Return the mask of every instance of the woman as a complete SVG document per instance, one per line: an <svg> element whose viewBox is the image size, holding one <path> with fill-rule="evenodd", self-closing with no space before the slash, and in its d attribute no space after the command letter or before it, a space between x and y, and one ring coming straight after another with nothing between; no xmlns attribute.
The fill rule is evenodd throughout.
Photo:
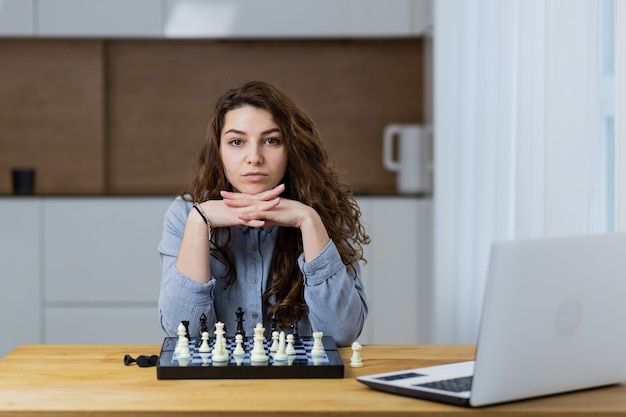
<svg viewBox="0 0 626 417"><path fill-rule="evenodd" d="M218 101L200 154L192 191L176 198L165 215L163 236L159 246L162 263L162 275L159 302L161 325L168 335L174 336L181 321L188 320L191 335L197 335L200 328L199 317L204 313L210 326L219 321L225 323L228 335L232 336L237 328L236 311L241 306L244 311L244 332L250 337L257 323L263 323L268 338L272 322L284 330L296 324L299 335L311 335L314 330L333 337L338 345L349 345L360 335L367 315L367 307L359 263L363 258L362 245L370 242L359 219L360 210L331 164L330 158L317 130L308 116L280 90L265 82L249 82L224 94Z"/></svg>

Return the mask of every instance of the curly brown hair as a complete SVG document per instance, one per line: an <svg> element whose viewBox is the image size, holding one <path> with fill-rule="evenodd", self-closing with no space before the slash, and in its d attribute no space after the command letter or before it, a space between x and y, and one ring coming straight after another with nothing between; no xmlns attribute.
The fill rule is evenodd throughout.
<svg viewBox="0 0 626 417"><path fill-rule="evenodd" d="M201 202L211 199L221 199L220 190L233 191L226 177L219 150L220 137L226 115L229 111L248 106L266 110L271 113L275 123L280 127L287 150L287 168L283 181L286 190L280 196L301 202L315 209L319 214L345 265L356 273L355 262L366 261L363 255L363 245L369 243L370 239L360 221L361 213L349 187L342 183L342 175L333 167L334 163L313 122L306 113L281 91L272 85L262 81L251 81L237 88L230 89L217 100L200 154L192 191L181 195L186 201ZM270 267L270 283L263 296L263 303L268 309L268 317L277 316L280 327L287 327L307 313L307 307L303 294L304 279L296 261L303 250L301 231L296 228L280 227ZM229 249L230 235L229 228L216 228L213 232L211 247L212 253L229 267L229 286L236 278L236 272Z"/></svg>

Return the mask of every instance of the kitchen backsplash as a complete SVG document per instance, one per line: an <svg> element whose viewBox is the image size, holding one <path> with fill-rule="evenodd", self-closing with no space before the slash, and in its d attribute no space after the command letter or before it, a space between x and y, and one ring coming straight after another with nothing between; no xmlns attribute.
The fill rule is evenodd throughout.
<svg viewBox="0 0 626 417"><path fill-rule="evenodd" d="M384 168L382 160L382 138L384 127L390 123L421 123L424 119L424 94L423 41L419 38L384 39L268 41L49 39L0 39L0 194L11 194L11 168L32 166L37 172L35 193L45 195L85 195L176 194L187 188L214 101L224 90L248 80L259 79L274 83L286 92L313 117L340 169L355 192L363 194L392 194L396 192L395 175Z"/></svg>

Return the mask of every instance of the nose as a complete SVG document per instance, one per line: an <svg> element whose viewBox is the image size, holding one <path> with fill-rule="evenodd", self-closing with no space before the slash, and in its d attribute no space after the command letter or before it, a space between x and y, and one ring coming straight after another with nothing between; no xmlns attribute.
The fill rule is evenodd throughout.
<svg viewBox="0 0 626 417"><path fill-rule="evenodd" d="M259 146L251 146L248 153L247 158L247 163L250 165L258 165L262 164L263 161L262 150Z"/></svg>

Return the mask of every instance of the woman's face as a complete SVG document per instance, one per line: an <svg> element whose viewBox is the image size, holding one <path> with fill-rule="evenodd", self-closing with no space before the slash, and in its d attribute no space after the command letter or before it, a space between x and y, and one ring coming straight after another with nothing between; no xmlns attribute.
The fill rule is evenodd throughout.
<svg viewBox="0 0 626 417"><path fill-rule="evenodd" d="M220 134L220 153L226 177L235 191L250 194L256 194L270 189L279 184L285 174L287 165L287 152L279 126L274 121L271 113L265 110L248 106L226 112L224 125Z"/></svg>

